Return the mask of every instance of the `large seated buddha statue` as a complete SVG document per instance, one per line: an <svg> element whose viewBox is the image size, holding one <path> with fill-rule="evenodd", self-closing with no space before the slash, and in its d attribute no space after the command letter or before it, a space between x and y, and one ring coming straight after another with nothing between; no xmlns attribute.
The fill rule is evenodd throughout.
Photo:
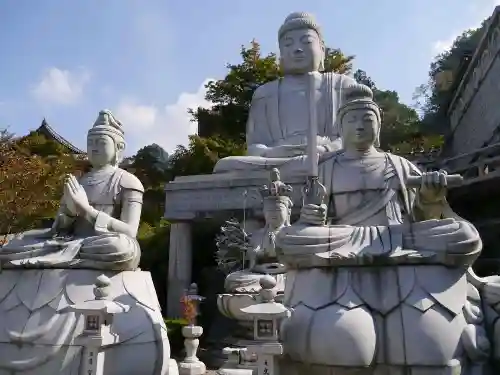
<svg viewBox="0 0 500 375"><path fill-rule="evenodd" d="M339 110L338 116L343 144L342 150L322 155L319 164L319 188L307 190L319 194L306 198L298 221L282 229L277 236L278 257L287 267L284 303L293 309L292 316L283 323L281 334L285 355L280 372L290 375L359 374L486 375L486 364L491 353L480 296L469 282L470 267L481 252L482 242L475 227L452 211L446 200L447 187L459 178L439 171L423 172L405 158L378 150L375 146L380 134L381 112L366 88L360 85L357 99L346 101Z"/></svg>
<svg viewBox="0 0 500 375"><path fill-rule="evenodd" d="M336 121L338 109L342 102L342 93L345 87L356 83L353 79L345 75L328 72L324 72L325 46L320 26L316 22L312 15L296 11L288 16L279 30L278 37L280 52L280 62L284 73L284 77L262 85L255 90L252 100L247 123L246 139L247 145L247 155L229 157L219 160L214 169L214 173L248 170L271 169L277 166L282 173L303 170L308 132L310 121L310 106L316 106L318 137L318 154L339 149L341 145Z"/></svg>
<svg viewBox="0 0 500 375"><path fill-rule="evenodd" d="M105 335L99 349L104 359L104 373L112 375L168 374L170 364L170 348L156 293L149 272L139 271L140 248L136 238L140 220L144 188L140 181L130 173L118 167L125 148L124 132L121 123L108 110L100 111L94 126L88 131L87 150L92 169L80 178L69 174L64 183L64 193L52 228L32 230L8 236L7 241L0 250L0 375L49 375L56 374L71 375L80 373L87 352L81 348L87 324L84 316L71 308L95 300L94 285L98 279L109 279L108 298L127 307L127 312L119 314L107 323L109 332Z"/></svg>

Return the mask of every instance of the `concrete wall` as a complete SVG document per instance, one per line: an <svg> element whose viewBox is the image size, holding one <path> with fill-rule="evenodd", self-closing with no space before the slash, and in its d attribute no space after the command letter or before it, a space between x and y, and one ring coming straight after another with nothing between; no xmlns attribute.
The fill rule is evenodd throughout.
<svg viewBox="0 0 500 375"><path fill-rule="evenodd" d="M500 6L496 8L484 35L457 90L449 108L448 112L452 134L452 138L445 151L446 156L450 157L471 152L489 143L496 129L500 124ZM461 158L453 167L460 167L469 162L471 158Z"/></svg>

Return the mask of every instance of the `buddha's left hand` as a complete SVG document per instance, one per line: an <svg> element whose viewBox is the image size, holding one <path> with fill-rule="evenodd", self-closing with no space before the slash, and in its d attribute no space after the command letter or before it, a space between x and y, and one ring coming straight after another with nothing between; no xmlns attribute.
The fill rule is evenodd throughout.
<svg viewBox="0 0 500 375"><path fill-rule="evenodd" d="M422 174L422 181L419 193L421 202L432 203L442 202L446 198L447 190L447 182L446 177L447 173L444 171L435 171L431 172L427 172Z"/></svg>
<svg viewBox="0 0 500 375"><path fill-rule="evenodd" d="M71 200L72 200L74 205L78 211L79 214L83 216L90 206L86 193L83 187L79 183L74 175L69 174L66 179L64 189L66 196Z"/></svg>

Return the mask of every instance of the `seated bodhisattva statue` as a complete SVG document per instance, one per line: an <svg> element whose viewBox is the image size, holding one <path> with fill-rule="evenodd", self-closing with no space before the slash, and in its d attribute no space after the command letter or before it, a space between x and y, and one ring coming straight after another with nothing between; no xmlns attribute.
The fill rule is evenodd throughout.
<svg viewBox="0 0 500 375"><path fill-rule="evenodd" d="M137 268L140 257L140 248L135 238L138 230L142 206L144 189L140 181L132 174L118 167L125 147L124 133L120 122L108 110L103 110L88 133L87 142L87 154L93 169L78 179L72 175L67 176L64 185L64 194L52 228L32 230L11 236L8 241L0 250L0 259L3 263L3 267L52 267L57 268L66 267L107 269L114 270L132 270Z"/></svg>
<svg viewBox="0 0 500 375"><path fill-rule="evenodd" d="M457 215L449 206L446 199L447 186L462 178L441 172L423 172L405 158L377 150L382 114L366 88L360 85L358 99L346 101L338 113L344 149L324 156L319 162L319 179L323 185L324 201L320 195L311 203L304 204L299 221L282 229L277 236L278 259L287 266L287 273L284 302L294 310L291 317L283 324L281 334L287 359L281 372L292 375L352 374L425 374L433 375L456 374L484 374L482 366L490 351L484 328L478 293L472 294L468 284L468 269L480 253L482 245L479 234L473 225Z"/></svg>
<svg viewBox="0 0 500 375"><path fill-rule="evenodd" d="M259 192L262 198L265 223L263 227L247 234L240 224L234 221L228 221L222 228L222 233L218 236L217 245L219 249L217 253L217 262L222 269L228 271L235 271L229 273L225 281L225 290L230 293L256 291L260 290L259 279L265 274L273 274L278 280L278 284L283 284L285 270L283 265L277 262L275 236L285 227L290 225L290 216L293 203L290 197L292 191L292 187L283 183L280 178L280 172L274 168L270 173L270 182L260 188ZM248 259L248 264L241 259Z"/></svg>
<svg viewBox="0 0 500 375"><path fill-rule="evenodd" d="M353 78L331 72L324 72L325 46L321 29L312 15L296 11L286 18L278 33L278 39L280 51L280 62L284 73L283 77L258 87L254 92L247 122L246 140L247 144L247 155L229 157L219 160L213 172L227 172L279 168L282 173L299 172L303 170L307 145L307 139L311 120L317 123L318 135L318 154L339 149L341 145L336 121L338 109L342 102L344 88L357 83ZM310 118L310 109L315 107L317 115L315 119Z"/></svg>
<svg viewBox="0 0 500 375"><path fill-rule="evenodd" d="M170 347L156 292L149 272L139 271L140 248L136 238L139 225L143 199L143 185L135 176L118 167L125 147L124 132L121 124L108 110L103 110L88 133L87 142L88 158L93 168L79 179L72 175L67 176L64 182L64 193L52 228L32 230L9 236L8 241L0 250L0 262L2 269L0 273L0 345L0 374L35 375L94 373L90 366L95 361L104 361L103 373L127 375L142 374L146 375L176 373L176 362L170 359ZM100 302L105 306L103 299L123 306L121 313L111 317L103 310L87 311L88 304ZM90 343L87 339L102 336L102 341L91 342L100 356L92 358L88 348L81 349ZM101 286L102 280L107 280L104 294L95 292ZM89 331L94 331L95 336L89 336Z"/></svg>

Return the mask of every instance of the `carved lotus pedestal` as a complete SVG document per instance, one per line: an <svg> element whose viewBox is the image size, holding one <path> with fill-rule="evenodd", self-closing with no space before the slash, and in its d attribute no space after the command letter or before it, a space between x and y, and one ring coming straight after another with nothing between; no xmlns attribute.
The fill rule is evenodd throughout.
<svg viewBox="0 0 500 375"><path fill-rule="evenodd" d="M113 317L112 321L103 323L107 326L107 333L102 335L102 344L98 352L105 357L103 373L107 375L157 375L176 374L177 368L175 361L170 360L170 347L165 326L160 312L160 308L150 274L142 271L108 272L89 270L47 269L41 270L1 270L0 275L0 375L51 375L55 374L70 375L79 374L83 351L79 338L91 327L104 322L89 321L89 316L73 312L67 307L95 299L94 290L96 280L103 272L109 279L109 300L128 306L128 311Z"/></svg>
<svg viewBox="0 0 500 375"><path fill-rule="evenodd" d="M245 348L254 343L253 336L253 320L248 314L244 314L241 309L258 304L259 302L259 292L261 289L259 282L263 274L252 273L246 270L242 270L231 274L226 279L226 289L229 293L219 294L217 300L218 308L221 314L230 319L237 321L237 329L231 336L226 338L223 343L226 346L237 348ZM253 355L247 354L244 350L240 354L240 362L239 367L243 369L256 369L256 364L257 358ZM277 300L282 302L285 282L285 273L279 273L274 275L278 281L275 288L278 295ZM241 282L244 279L246 283ZM235 280L239 280L238 284Z"/></svg>

